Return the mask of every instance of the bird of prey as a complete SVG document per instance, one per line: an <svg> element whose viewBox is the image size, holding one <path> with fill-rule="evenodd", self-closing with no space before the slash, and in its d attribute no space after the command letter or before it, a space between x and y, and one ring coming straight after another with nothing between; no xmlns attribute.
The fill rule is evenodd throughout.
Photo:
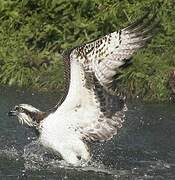
<svg viewBox="0 0 175 180"><path fill-rule="evenodd" d="M71 49L66 52L63 56L65 68L65 91L64 95L56 106L50 111L44 112L28 104L20 104L15 106L9 113L10 116L17 116L20 123L28 125L30 127L36 128L39 133L39 141L45 146L50 148L56 152L58 152L67 163L74 166L78 166L82 164L82 162L88 162L91 158L88 147L88 144L92 142L108 140L118 133L119 130L122 126L125 119L125 110L126 112L125 98L118 94L116 90L117 86L116 75L118 74L118 70L126 66L135 52L146 45L153 35L152 33L157 25L157 21L155 16L146 15L130 25L124 28L106 35L98 39Z"/></svg>

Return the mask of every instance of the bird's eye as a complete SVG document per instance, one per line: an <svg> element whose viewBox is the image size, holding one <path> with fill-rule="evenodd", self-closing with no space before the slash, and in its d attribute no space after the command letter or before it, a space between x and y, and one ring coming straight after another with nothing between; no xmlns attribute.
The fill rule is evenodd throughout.
<svg viewBox="0 0 175 180"><path fill-rule="evenodd" d="M19 106L15 106L14 110L18 111L19 110Z"/></svg>
<svg viewBox="0 0 175 180"><path fill-rule="evenodd" d="M22 108L18 106L17 107L16 105L15 110L19 112L23 112L24 111L23 108Z"/></svg>

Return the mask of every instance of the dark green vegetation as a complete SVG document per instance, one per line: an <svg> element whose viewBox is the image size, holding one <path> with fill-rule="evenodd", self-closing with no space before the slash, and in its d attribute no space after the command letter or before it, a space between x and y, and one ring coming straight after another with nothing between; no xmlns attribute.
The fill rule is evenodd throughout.
<svg viewBox="0 0 175 180"><path fill-rule="evenodd" d="M155 11L158 15L161 21L158 33L149 46L138 53L133 59L133 65L128 68L120 78L121 82L122 91L130 97L134 97L138 96L146 100L152 100L161 101L169 99L171 92L168 88L168 74L175 66L175 0L122 0L74 0L70 1L64 0L0 0L0 83L2 84L36 88L42 90L53 89L51 90L62 89L63 83L61 53L66 49L94 39L125 26L142 16L149 10Z"/></svg>

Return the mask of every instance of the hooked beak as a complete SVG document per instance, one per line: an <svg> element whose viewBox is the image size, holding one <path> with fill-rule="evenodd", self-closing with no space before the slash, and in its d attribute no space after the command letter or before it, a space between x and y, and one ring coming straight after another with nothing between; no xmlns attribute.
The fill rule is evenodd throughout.
<svg viewBox="0 0 175 180"><path fill-rule="evenodd" d="M16 116L17 114L17 112L13 110L8 112L8 116Z"/></svg>

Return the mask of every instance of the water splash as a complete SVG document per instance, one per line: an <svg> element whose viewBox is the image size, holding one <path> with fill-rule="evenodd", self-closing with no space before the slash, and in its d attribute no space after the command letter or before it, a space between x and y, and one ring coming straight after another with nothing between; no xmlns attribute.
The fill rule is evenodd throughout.
<svg viewBox="0 0 175 180"><path fill-rule="evenodd" d="M12 146L13 147L6 147L8 148L5 147L4 149L0 149L0 157L3 158L14 159L18 160L20 156L19 151Z"/></svg>

